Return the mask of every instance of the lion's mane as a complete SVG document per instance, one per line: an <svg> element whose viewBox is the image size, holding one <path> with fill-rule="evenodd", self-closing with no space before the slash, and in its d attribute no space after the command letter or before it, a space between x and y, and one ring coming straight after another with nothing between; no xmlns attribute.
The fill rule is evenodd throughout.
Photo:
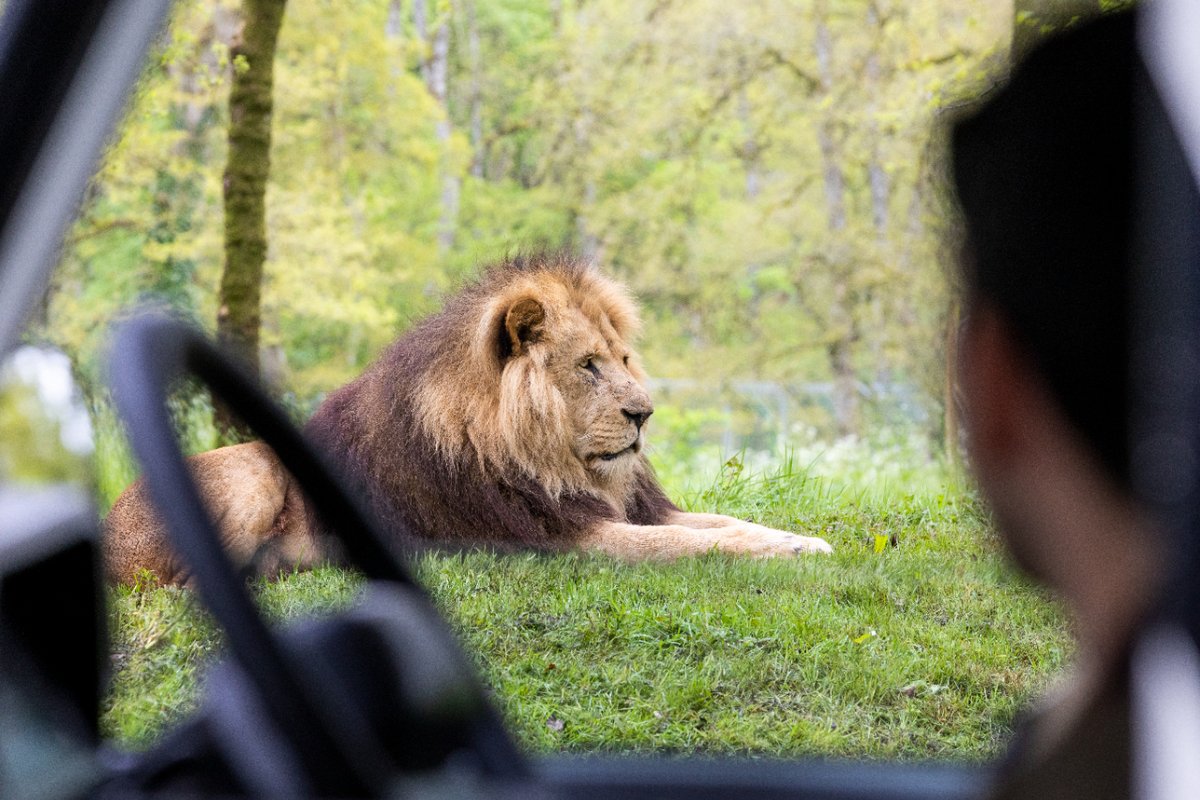
<svg viewBox="0 0 1200 800"><path fill-rule="evenodd" d="M554 550L570 548L592 523L605 518L640 524L661 524L674 507L661 490L641 453L622 482L605 484L572 454L565 402L542 359L514 359L505 332L505 315L514 302L531 295L547 308L572 304L586 315L603 314L623 340L632 341L640 326L635 306L622 287L585 264L564 255L516 256L492 267L448 300L442 311L420 322L391 346L362 376L328 396L305 429L344 468L379 518L392 532L445 542L479 542Z"/></svg>

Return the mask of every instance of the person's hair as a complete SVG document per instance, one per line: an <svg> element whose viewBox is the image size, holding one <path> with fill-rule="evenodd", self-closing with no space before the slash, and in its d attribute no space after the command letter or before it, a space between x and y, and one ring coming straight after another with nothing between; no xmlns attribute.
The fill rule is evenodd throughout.
<svg viewBox="0 0 1200 800"><path fill-rule="evenodd" d="M961 269L968 308L985 302L996 309L1068 418L1119 486L1129 489L1129 282L1133 204L1132 108L1135 60L1132 14L1121 12L1073 28L1035 49L1013 72L1009 81L952 129L953 180L965 225L966 240Z"/></svg>

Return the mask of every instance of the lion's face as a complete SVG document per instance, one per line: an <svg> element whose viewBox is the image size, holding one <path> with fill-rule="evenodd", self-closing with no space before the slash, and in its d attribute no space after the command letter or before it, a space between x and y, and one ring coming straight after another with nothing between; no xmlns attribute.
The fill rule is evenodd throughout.
<svg viewBox="0 0 1200 800"><path fill-rule="evenodd" d="M642 376L632 349L619 335L605 316L592 321L580 309L572 309L554 337L547 367L570 416L573 453L586 468L602 476L613 476L626 470L643 447L646 421L654 411L649 396L641 382Z"/></svg>
<svg viewBox="0 0 1200 800"><path fill-rule="evenodd" d="M653 410L632 343L639 326L635 306L622 287L591 269L523 272L453 312L464 336L465 353L444 338L436 345L443 349L442 367L427 373L425 386L417 393L417 414L440 450L453 459L470 452L492 476L516 471L535 480L554 497L567 490L595 492L620 506L645 464L641 454L646 422Z"/></svg>
<svg viewBox="0 0 1200 800"><path fill-rule="evenodd" d="M593 272L580 283L568 283L544 273L512 286L493 302L481 338L493 344L484 346L496 367L498 412L496 422L504 450L492 460L508 459L554 493L565 488L592 488L620 496L640 468L646 421L654 411L631 342L638 325L635 308L621 286ZM471 437L480 449L481 435Z"/></svg>

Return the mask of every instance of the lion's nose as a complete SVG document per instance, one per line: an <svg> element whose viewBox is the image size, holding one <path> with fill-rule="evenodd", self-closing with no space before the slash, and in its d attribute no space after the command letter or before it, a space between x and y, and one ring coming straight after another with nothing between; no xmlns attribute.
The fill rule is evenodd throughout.
<svg viewBox="0 0 1200 800"><path fill-rule="evenodd" d="M642 408L631 409L626 407L622 412L639 430L652 414L654 409Z"/></svg>

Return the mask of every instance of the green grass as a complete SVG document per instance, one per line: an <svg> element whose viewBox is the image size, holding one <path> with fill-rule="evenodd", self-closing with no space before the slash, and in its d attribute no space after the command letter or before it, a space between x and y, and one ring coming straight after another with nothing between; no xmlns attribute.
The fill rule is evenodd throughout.
<svg viewBox="0 0 1200 800"><path fill-rule="evenodd" d="M893 489L846 489L787 463L765 475L751 473L734 460L710 486L685 500L694 509L715 510L827 538L835 548L834 556L768 561L739 560L715 555L669 564L624 565L599 557L498 556L480 553L425 557L416 570L469 648L521 742L534 751L651 751L983 760L999 753L1017 711L1063 663L1072 649L1061 611L1005 568L995 537L970 492L946 477L942 489L908 496ZM220 651L220 638L185 591L144 587L112 591L115 681L102 722L106 734L132 747L143 746L194 706L201 672ZM361 581L341 569L325 568L257 587L268 616L277 620L330 611L351 602Z"/></svg>

